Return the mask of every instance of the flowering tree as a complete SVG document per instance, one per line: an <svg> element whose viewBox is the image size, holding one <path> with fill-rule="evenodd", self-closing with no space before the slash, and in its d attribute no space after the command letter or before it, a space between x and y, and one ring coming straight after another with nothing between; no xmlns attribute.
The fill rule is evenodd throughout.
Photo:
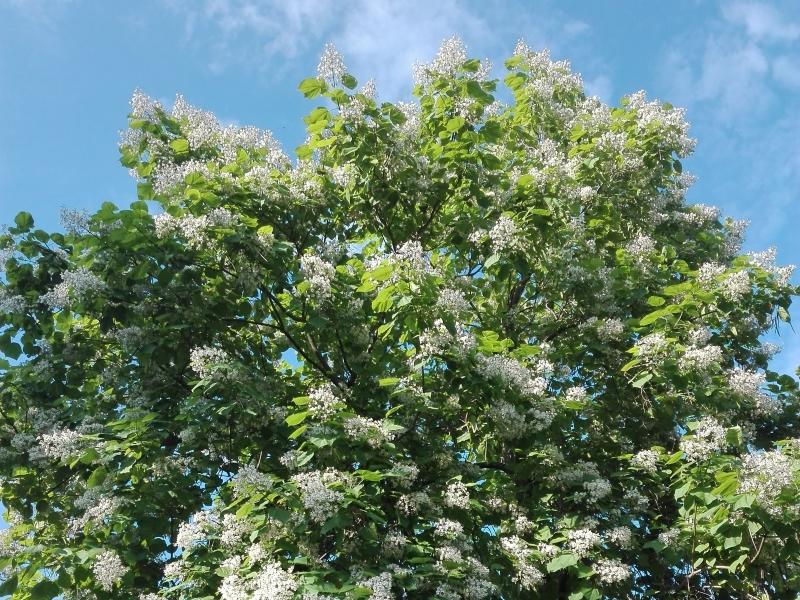
<svg viewBox="0 0 800 600"><path fill-rule="evenodd" d="M587 95L568 65L519 45L507 63L510 104L498 103L488 64L468 59L460 41L451 39L432 63L416 67L415 103L379 103L370 83L359 90L332 46L325 49L318 75L299 85L305 96L325 98L306 118L309 136L292 163L266 131L222 126L214 116L178 100L170 111L136 92L120 159L137 179L139 200L125 210L108 203L92 216L66 213L67 234L43 232L25 212L0 240L5 275L0 292L0 440L0 493L10 527L1 537L2 593L19 599L80 598L254 600L568 598L790 598L800 589L800 436L796 380L767 369L774 348L758 338L789 314L791 269L774 267L774 252L737 256L744 228L707 206L687 205L681 162L693 147L682 111L633 93L614 109Z"/></svg>

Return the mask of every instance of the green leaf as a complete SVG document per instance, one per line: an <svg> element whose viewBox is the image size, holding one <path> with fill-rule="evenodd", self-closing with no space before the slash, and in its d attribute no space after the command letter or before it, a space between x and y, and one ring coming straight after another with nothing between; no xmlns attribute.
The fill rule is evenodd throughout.
<svg viewBox="0 0 800 600"><path fill-rule="evenodd" d="M307 425L301 425L301 426L295 429L288 437L290 439L296 439L298 438L305 433L307 429Z"/></svg>
<svg viewBox="0 0 800 600"><path fill-rule="evenodd" d="M641 362L641 359L638 358L634 358L623 366L621 369L621 372L626 372Z"/></svg>
<svg viewBox="0 0 800 600"><path fill-rule="evenodd" d="M674 493L674 497L676 500L682 498L688 493L692 486L692 482L689 482L676 489Z"/></svg>
<svg viewBox="0 0 800 600"><path fill-rule="evenodd" d="M665 299L659 296L650 296L647 301L648 305L655 307L662 306L666 301Z"/></svg>
<svg viewBox="0 0 800 600"><path fill-rule="evenodd" d="M350 89L354 89L357 85L357 80L353 76L346 72L342 77L342 83L346 88Z"/></svg>
<svg viewBox="0 0 800 600"><path fill-rule="evenodd" d="M449 119L446 125L446 129L451 132L455 132L460 130L465 124L465 119L461 117L454 117Z"/></svg>
<svg viewBox="0 0 800 600"><path fill-rule="evenodd" d="M397 377L388 377L386 378L379 379L379 387L388 387L395 386L401 379Z"/></svg>
<svg viewBox="0 0 800 600"><path fill-rule="evenodd" d="M498 262L500 258L500 254L493 254L485 261L484 265L484 269L488 269L489 268Z"/></svg>
<svg viewBox="0 0 800 600"><path fill-rule="evenodd" d="M742 540L742 535L726 537L724 541L723 548L725 549L729 549L740 545Z"/></svg>
<svg viewBox="0 0 800 600"><path fill-rule="evenodd" d="M307 410L303 412L294 413L286 417L285 422L290 426L294 426L298 425L304 421L308 417L309 413Z"/></svg>
<svg viewBox="0 0 800 600"><path fill-rule="evenodd" d="M18 575L15 573L8 578L0 584L0 596L4 596L13 594L17 587L18 581Z"/></svg>
<svg viewBox="0 0 800 600"><path fill-rule="evenodd" d="M548 572L556 572L574 565L579 561L579 556L575 554L562 554L551 560L546 567Z"/></svg>
<svg viewBox="0 0 800 600"><path fill-rule="evenodd" d="M646 383L652 379L653 375L652 373L646 373L632 383L632 387L639 389L643 387Z"/></svg>
<svg viewBox="0 0 800 600"><path fill-rule="evenodd" d="M86 484L89 489L97 487L102 484L105 480L108 474L107 469L103 466L98 466L92 473L87 480Z"/></svg>
<svg viewBox="0 0 800 600"><path fill-rule="evenodd" d="M62 592L61 588L53 581L49 580L42 580L35 585L30 591L30 600L50 600Z"/></svg>
<svg viewBox="0 0 800 600"><path fill-rule="evenodd" d="M312 98L326 91L326 86L323 80L316 78L307 78L300 83L298 87L301 92L303 93L306 98Z"/></svg>
<svg viewBox="0 0 800 600"><path fill-rule="evenodd" d="M15 216L14 220L18 233L24 233L30 230L34 225L34 221L33 217L30 212L25 211L21 211Z"/></svg>
<svg viewBox="0 0 800 600"><path fill-rule="evenodd" d="M181 138L173 140L170 144L171 148L179 155L183 154L187 154L189 151L189 144L188 140Z"/></svg>

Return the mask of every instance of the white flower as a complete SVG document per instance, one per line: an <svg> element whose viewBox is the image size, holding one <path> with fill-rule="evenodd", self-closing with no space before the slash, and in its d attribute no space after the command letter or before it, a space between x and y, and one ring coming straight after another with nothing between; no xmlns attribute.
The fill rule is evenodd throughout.
<svg viewBox="0 0 800 600"><path fill-rule="evenodd" d="M333 416L337 411L337 405L343 402L337 395L335 386L329 383L326 383L313 389L309 393L310 399L308 405L308 410L311 415L317 419L323 421Z"/></svg>
<svg viewBox="0 0 800 600"><path fill-rule="evenodd" d="M739 368L728 371L728 383L732 391L736 394L746 397L753 398L758 395L760 386L764 385L766 381L766 374Z"/></svg>
<svg viewBox="0 0 800 600"><path fill-rule="evenodd" d="M617 340L621 338L624 333L624 324L619 318L608 318L601 321L598 326L597 332L600 339L608 341L609 340Z"/></svg>
<svg viewBox="0 0 800 600"><path fill-rule="evenodd" d="M461 482L457 481L448 485L445 491L444 498L444 506L466 509L469 505L469 501L470 497L468 488Z"/></svg>
<svg viewBox="0 0 800 600"><path fill-rule="evenodd" d="M659 454L652 450L646 449L638 452L631 458L631 465L640 469L651 472L656 472L658 468Z"/></svg>
<svg viewBox="0 0 800 600"><path fill-rule="evenodd" d="M231 483L237 495L245 494L254 491L269 491L272 487L272 482L269 476L260 472L254 465L248 464L240 467L236 475L232 478Z"/></svg>
<svg viewBox="0 0 800 600"><path fill-rule="evenodd" d="M439 518L434 524L435 535L439 537L448 538L454 538L463 534L463 527L460 522L444 518Z"/></svg>
<svg viewBox="0 0 800 600"><path fill-rule="evenodd" d="M251 598L253 600L291 600L299 586L297 579L293 574L283 569L279 563L272 562L264 566L254 579L254 589Z"/></svg>
<svg viewBox="0 0 800 600"><path fill-rule="evenodd" d="M438 307L451 314L456 315L469 311L470 307L463 293L459 290L450 288L446 288L440 291L436 304Z"/></svg>
<svg viewBox="0 0 800 600"><path fill-rule="evenodd" d="M224 367L230 363L230 358L222 349L209 346L204 347L195 347L190 352L190 366L202 379L206 379L212 376L219 368Z"/></svg>
<svg viewBox="0 0 800 600"><path fill-rule="evenodd" d="M501 216L493 227L489 230L488 234L492 244L493 253L499 253L514 247L516 244L517 227L513 220L507 216Z"/></svg>
<svg viewBox="0 0 800 600"><path fill-rule="evenodd" d="M343 474L330 468L324 471L312 471L292 476L291 481L295 483L301 491L304 505L312 520L322 523L336 512L340 503L344 499L344 495L341 491L330 489L330 485L344 482Z"/></svg>
<svg viewBox="0 0 800 600"><path fill-rule="evenodd" d="M790 457L777 451L757 452L745 455L742 459L742 466L739 478L739 493L751 493L756 495L756 502L774 516L780 515L780 507L775 503L783 489L793 484L796 470Z"/></svg>
<svg viewBox="0 0 800 600"><path fill-rule="evenodd" d="M369 588L372 592L369 600L394 600L395 596L392 592L392 574L389 572L384 572L376 576L358 582L358 586Z"/></svg>
<svg viewBox="0 0 800 600"><path fill-rule="evenodd" d="M634 260L638 265L643 266L649 261L650 257L656 250L656 244L654 240L645 234L641 233L625 245L625 250Z"/></svg>
<svg viewBox="0 0 800 600"><path fill-rule="evenodd" d="M698 281L707 285L714 283L717 277L723 274L726 270L726 266L713 262L708 262L701 265L698 272Z"/></svg>
<svg viewBox="0 0 800 600"><path fill-rule="evenodd" d="M96 275L92 273L85 267L80 267L74 270L61 272L62 281L40 297L42 302L53 308L64 308L73 299L79 302L85 302L91 300L93 296L102 293L106 288L106 284Z"/></svg>
<svg viewBox="0 0 800 600"><path fill-rule="evenodd" d="M302 274L309 286L309 294L319 302L323 302L332 296L332 282L335 276L335 267L318 256L311 254L306 254L300 258L300 269Z"/></svg>
<svg viewBox="0 0 800 600"><path fill-rule="evenodd" d="M705 460L710 454L723 448L726 442L725 434L725 430L713 417L707 416L702 419L691 436L686 437L681 440L680 446L685 455L686 460L695 462Z"/></svg>
<svg viewBox="0 0 800 600"><path fill-rule="evenodd" d="M681 531L677 528L672 528L661 532L658 536L658 540L663 544L668 547L674 545L678 539Z"/></svg>
<svg viewBox="0 0 800 600"><path fill-rule="evenodd" d="M77 431L64 428L55 428L51 432L39 434L37 438L38 444L30 449L29 454L32 459L43 458L53 459L61 462L65 462L81 450L83 445L81 442L81 434Z"/></svg>
<svg viewBox="0 0 800 600"><path fill-rule="evenodd" d="M317 67L317 76L328 84L333 85L340 81L347 71L342 56L332 43L326 43L325 45Z"/></svg>
<svg viewBox="0 0 800 600"><path fill-rule="evenodd" d="M601 559L594 564L594 570L600 581L606 584L614 584L629 578L631 574L630 567L617 560Z"/></svg>
<svg viewBox="0 0 800 600"><path fill-rule="evenodd" d="M720 283L721 292L724 297L732 302L736 302L746 295L750 293L752 289L752 285L749 278L749 272L742 270L731 273L726 276Z"/></svg>
<svg viewBox="0 0 800 600"><path fill-rule="evenodd" d="M601 541L600 536L595 532L588 529L577 529L568 531L568 546L571 551L581 556L586 556L592 548L599 545Z"/></svg>
<svg viewBox="0 0 800 600"><path fill-rule="evenodd" d="M101 588L106 591L111 591L117 582L119 582L128 570L116 553L110 550L106 550L95 557L92 566L92 571L96 581Z"/></svg>
<svg viewBox="0 0 800 600"><path fill-rule="evenodd" d="M690 346L679 360L679 367L685 371L689 371L693 370L700 371L704 371L717 364L723 359L722 349L714 344L701 347Z"/></svg>
<svg viewBox="0 0 800 600"><path fill-rule="evenodd" d="M630 547L632 540L632 533L630 528L625 526L618 526L608 531L605 536L609 541L616 544L622 548L626 548Z"/></svg>

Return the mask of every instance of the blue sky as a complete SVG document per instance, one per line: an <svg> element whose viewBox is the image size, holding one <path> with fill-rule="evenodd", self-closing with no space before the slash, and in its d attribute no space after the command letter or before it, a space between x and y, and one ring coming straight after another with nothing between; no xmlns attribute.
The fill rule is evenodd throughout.
<svg viewBox="0 0 800 600"><path fill-rule="evenodd" d="M303 141L302 116L313 106L297 92L297 82L313 73L324 42L333 41L341 50L351 71L362 81L374 76L381 99L394 100L408 96L412 61L431 59L443 37L460 34L476 57L489 57L499 66L521 36L532 47L549 47L555 58L568 58L583 76L589 92L615 103L624 94L645 88L648 94L687 108L699 145L686 167L700 179L689 195L691 201L719 205L727 215L752 221L745 249L758 251L776 244L779 262L800 264L800 236L794 234L800 220L800 65L800 5L793 0L771 2L678 0L645 3L638 0L578 1L326 0L143 0L133 2L59 0L0 0L0 114L5 115L0 131L0 223L9 223L18 210L31 210L40 226L57 229L59 207L94 209L107 199L123 206L133 200L135 186L117 160L118 131L125 127L129 96L136 86L169 104L178 92L191 103L214 111L222 120L270 128L289 150ZM775 360L778 367L793 370L800 362L800 340L787 329L782 339L786 351Z"/></svg>

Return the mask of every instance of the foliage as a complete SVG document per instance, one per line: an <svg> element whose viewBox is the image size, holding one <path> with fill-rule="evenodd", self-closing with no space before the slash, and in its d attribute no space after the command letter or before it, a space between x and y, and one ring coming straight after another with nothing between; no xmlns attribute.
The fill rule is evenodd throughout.
<svg viewBox="0 0 800 600"><path fill-rule="evenodd" d="M431 64L417 66L414 103L379 103L370 84L359 89L333 47L327 48L317 77L301 82L301 91L322 101L306 118L308 136L293 164L266 131L223 126L210 114L178 101L169 111L137 91L120 157L138 181L138 200L125 210L106 202L93 216L66 214L67 234L42 232L24 212L2 238L4 279L0 292L0 441L0 493L10 525L0 542L1 592L19 599L80 598L313 599L332 598L642 598L675 595L712 598L792 597L800 588L798 399L796 379L768 370L772 349L758 338L789 315L791 269L774 267L772 252L738 256L743 227L710 208L685 203L689 179L679 161L693 149L682 111L634 94L612 109L587 96L569 66L520 45L506 65L510 104L501 104L487 65L468 58L459 40L450 39Z"/></svg>

